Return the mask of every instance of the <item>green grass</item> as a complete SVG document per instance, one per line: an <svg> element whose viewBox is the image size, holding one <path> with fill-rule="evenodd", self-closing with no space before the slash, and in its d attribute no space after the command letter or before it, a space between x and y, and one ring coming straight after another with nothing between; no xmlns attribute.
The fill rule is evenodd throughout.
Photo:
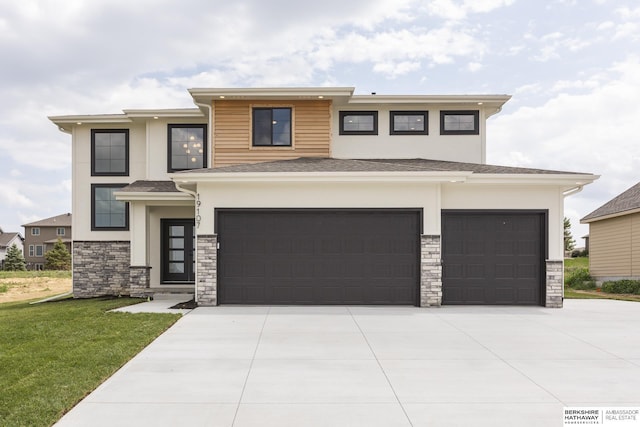
<svg viewBox="0 0 640 427"><path fill-rule="evenodd" d="M177 314L153 314L107 313L112 309L132 304L141 300L127 298L113 299L67 300L58 302L32 305L23 302L0 304L0 425L50 426L78 402L177 320L181 316Z"/></svg>
<svg viewBox="0 0 640 427"><path fill-rule="evenodd" d="M0 270L0 279L15 278L71 278L71 271L67 270L57 271L53 270L43 271L4 271Z"/></svg>
<svg viewBox="0 0 640 427"><path fill-rule="evenodd" d="M580 268L589 268L589 257L578 257L574 258L565 258L564 263L565 272L574 270Z"/></svg>

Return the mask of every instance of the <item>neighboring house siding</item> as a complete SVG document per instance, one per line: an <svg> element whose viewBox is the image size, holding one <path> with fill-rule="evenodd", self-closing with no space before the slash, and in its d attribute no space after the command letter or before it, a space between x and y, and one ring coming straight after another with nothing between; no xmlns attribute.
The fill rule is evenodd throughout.
<svg viewBox="0 0 640 427"><path fill-rule="evenodd" d="M640 213L592 222L590 225L589 237L590 253L590 272L597 280L605 280L609 278L634 277L640 277Z"/></svg>
<svg viewBox="0 0 640 427"><path fill-rule="evenodd" d="M215 130L213 135L215 151L213 155L215 167L244 163L253 163L267 161L291 159L301 157L330 157L331 122L330 101L291 101L271 102L235 101L217 101L213 103L214 113ZM292 107L292 128L293 140L292 147L252 147L251 117L252 107Z"/></svg>

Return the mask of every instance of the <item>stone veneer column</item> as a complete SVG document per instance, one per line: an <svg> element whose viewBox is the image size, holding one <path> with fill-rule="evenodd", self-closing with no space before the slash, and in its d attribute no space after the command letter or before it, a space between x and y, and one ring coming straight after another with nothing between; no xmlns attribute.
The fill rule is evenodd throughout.
<svg viewBox="0 0 640 427"><path fill-rule="evenodd" d="M126 241L73 241L73 294L75 298L88 298L107 295L130 295L130 274L129 270L130 260L130 243Z"/></svg>
<svg viewBox="0 0 640 427"><path fill-rule="evenodd" d="M149 289L150 281L150 271L151 267L143 266L130 266L129 270L130 276L130 297L146 297L152 294Z"/></svg>
<svg viewBox="0 0 640 427"><path fill-rule="evenodd" d="M561 260L546 260L546 297L545 306L549 308L563 308L563 276L564 262Z"/></svg>
<svg viewBox="0 0 640 427"><path fill-rule="evenodd" d="M196 254L197 259L196 266L196 303L200 306L217 306L217 235L197 235L197 247Z"/></svg>
<svg viewBox="0 0 640 427"><path fill-rule="evenodd" d="M420 292L420 307L437 307L441 306L442 300L442 273L441 256L440 235L423 235L421 238L421 259Z"/></svg>

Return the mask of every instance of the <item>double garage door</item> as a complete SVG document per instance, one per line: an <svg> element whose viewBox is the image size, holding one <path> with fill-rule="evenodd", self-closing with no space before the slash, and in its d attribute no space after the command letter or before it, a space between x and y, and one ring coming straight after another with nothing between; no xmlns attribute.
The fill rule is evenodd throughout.
<svg viewBox="0 0 640 427"><path fill-rule="evenodd" d="M334 304L419 305L421 212L417 210L393 210L219 210L217 216L217 230L220 247L218 253L218 299L221 304ZM442 218L443 304L539 304L541 296L541 282L543 251L543 215L539 213L461 212L444 212Z"/></svg>

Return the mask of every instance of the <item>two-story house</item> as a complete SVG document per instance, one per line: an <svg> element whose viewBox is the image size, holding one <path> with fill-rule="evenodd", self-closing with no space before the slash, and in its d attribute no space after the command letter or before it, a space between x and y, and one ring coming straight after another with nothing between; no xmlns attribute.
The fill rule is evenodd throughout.
<svg viewBox="0 0 640 427"><path fill-rule="evenodd" d="M24 239L19 232L4 232L0 227L0 270L3 270L5 266L5 260L7 255L7 251L14 245L23 253L23 245Z"/></svg>
<svg viewBox="0 0 640 427"><path fill-rule="evenodd" d="M71 243L72 241L72 217L71 213L63 214L22 225L25 230L25 239L24 243L25 251L25 260L27 264L27 269L32 270L40 270L44 269L45 263L45 253L52 249L59 238L65 245L68 251L72 251Z"/></svg>
<svg viewBox="0 0 640 427"><path fill-rule="evenodd" d="M355 95L352 87L262 88L193 89L189 91L197 108L169 110L126 110L121 114L49 117L59 128L73 136L73 223L74 295L80 297L110 294L148 295L165 290L192 291L199 305L238 304L399 304L425 306L448 304L527 304L561 307L563 295L563 199L598 178L591 174L486 165L487 120L511 97L504 95Z"/></svg>

